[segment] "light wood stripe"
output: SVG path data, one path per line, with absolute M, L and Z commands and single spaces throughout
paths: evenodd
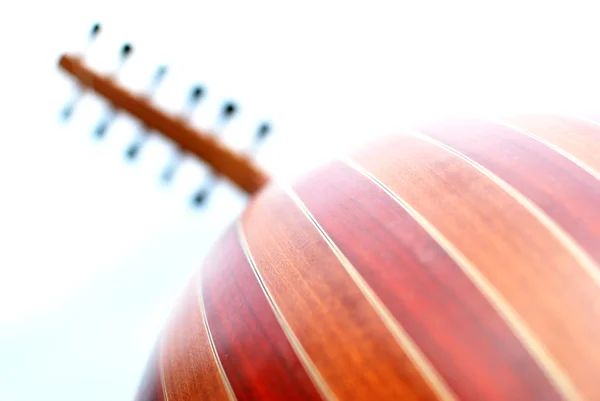
M 280 184 L 283 189 L 306 216 L 326 242 L 332 251 L 336 256 L 346 271 L 369 302 L 387 328 L 392 334 L 400 346 L 420 371 L 438 395 L 441 400 L 455 400 L 456 396 L 439 375 L 417 346 L 388 309 L 375 293 L 356 269 L 319 224 L 294 191 L 288 185 Z
M 495 183 L 524 207 L 540 221 L 557 239 L 565 248 L 569 250 L 580 265 L 595 283 L 600 287 L 600 267 L 586 251 L 564 230 L 542 210 L 526 197 L 509 184 L 478 163 L 469 158 L 451 147 L 435 139 L 429 137 L 416 131 L 406 130 L 406 133 L 446 150 L 461 158 Z
M 395 192 L 375 176 L 351 159 L 347 158 L 340 159 L 357 171 L 373 181 L 378 186 L 388 194 L 417 221 L 446 252 L 474 283 L 507 324 L 510 329 L 523 343 L 530 352 L 539 365 L 547 374 L 552 379 L 558 384 L 556 388 L 569 400 L 577 400 L 582 399 L 564 372 L 538 339 L 534 337 L 521 317 L 512 309 L 510 305 L 486 278 L 464 254 L 457 248 L 431 223 Z
M 540 361 L 567 398 L 584 397 L 590 399 L 600 398 L 600 385 L 591 373 L 600 370 L 600 351 L 596 345 L 600 334 L 600 288 L 569 249 L 525 207 L 488 177 L 461 158 L 445 149 L 411 135 L 398 135 L 385 138 L 370 148 L 360 151 L 352 158 L 431 223 L 482 275 L 520 319 L 516 320 L 509 315 L 510 323 L 523 327 L 518 330 L 520 337 L 528 332 L 533 340 L 526 345 Z
M 237 228 L 238 238 L 244 253 L 260 286 L 264 293 L 273 311 L 275 316 L 296 354 L 319 392 L 324 399 L 333 401 L 338 399 L 337 398 L 327 384 L 310 358 L 301 344 L 294 332 L 289 325 L 265 284 L 257 267 L 249 247 L 241 222 L 238 221 Z
M 254 267 L 272 301 L 286 321 L 307 355 L 331 390 L 339 399 L 367 400 L 379 399 L 428 400 L 441 399 L 435 390 L 398 343 L 317 229 L 280 186 L 272 184 L 260 193 L 247 208 L 242 219 L 247 248 L 251 253 Z
M 198 285 L 197 277 L 194 277 L 181 298 L 178 306 L 171 318 L 167 330 L 164 334 L 160 343 L 161 377 L 165 399 L 172 401 L 192 401 L 208 399 L 215 400 L 231 401 L 232 399 L 223 380 L 214 352 L 211 348 L 210 339 L 204 323 L 204 312 L 198 303 L 198 295 L 196 289 Z
M 158 350 L 159 356 L 158 361 L 159 359 L 159 370 L 161 385 L 162 390 L 164 399 L 164 401 L 169 401 L 169 397 L 168 396 L 166 382 L 165 384 L 164 371 L 162 353 L 162 340 L 163 342 L 162 335 L 159 339 L 159 345 Z
M 217 352 L 207 319 L 206 314 L 202 292 L 202 284 L 196 285 L 199 306 L 200 308 L 205 331 L 209 341 L 212 354 L 216 364 L 223 384 L 227 393 L 227 395 L 230 401 L 236 401 L 237 399 L 222 364 Z
M 599 123 L 578 116 L 579 121 L 572 119 L 553 116 L 519 116 L 515 117 L 508 117 L 495 122 L 509 127 L 542 143 L 571 161 L 595 177 L 600 181 L 600 132 Z M 591 135 L 590 130 L 598 131 L 595 135 Z

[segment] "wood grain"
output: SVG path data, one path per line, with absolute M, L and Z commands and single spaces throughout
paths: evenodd
M 272 298 L 334 397 L 346 400 L 426 400 L 439 399 L 437 395 L 397 342 L 340 261 L 308 218 L 285 192 L 277 186 L 270 186 L 260 193 L 243 215 L 242 224 L 252 256 L 262 279 Z
M 317 400 L 321 398 L 318 392 L 287 339 L 274 314 L 248 262 L 239 242 L 235 225 L 226 231 L 218 246 L 213 249 L 207 258 L 202 273 L 202 291 L 207 317 L 218 355 L 238 400 L 255 400 L 259 399 L 274 400 Z
M 293 188 L 323 228 L 382 300 L 459 398 L 465 400 L 520 400 L 533 399 L 556 400 L 561 398 L 544 373 L 501 317 L 470 279 L 423 228 L 391 197 L 369 179 L 341 162 L 336 161 L 319 168 L 296 182 Z
M 600 125 L 584 119 L 554 115 L 527 115 L 525 116 L 517 116 L 503 119 L 505 122 L 534 136 L 550 144 L 569 155 L 576 161 L 580 162 L 586 167 L 600 180 Z
M 565 246 L 535 217 L 520 203 L 499 187 L 497 183 L 460 157 L 425 140 L 408 135 L 394 135 L 357 154 L 352 158 L 426 219 L 469 263 L 471 276 L 479 280 L 481 290 L 494 301 L 497 308 L 567 399 L 600 399 L 600 389 L 594 374 L 600 367 L 600 348 L 596 346 L 600 333 L 600 289 Z
M 593 257 L 596 263 L 600 263 L 600 191 L 599 181 L 590 173 L 544 144 L 512 128 L 495 123 L 476 120 L 464 120 L 418 127 L 418 131 L 451 147 L 483 166 L 515 188 L 543 210 L 551 218 L 555 221 Z
M 162 338 L 162 344 L 160 348 L 164 385 L 168 401 L 197 401 L 204 400 L 227 401 L 231 400 L 220 373 L 218 364 L 213 354 L 205 325 L 203 321 L 203 314 L 199 305 L 197 288 L 200 283 L 194 278 L 183 295 Z

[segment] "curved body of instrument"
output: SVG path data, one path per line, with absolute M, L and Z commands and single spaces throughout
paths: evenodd
M 138 394 L 138 400 L 486 400 L 600 400 L 600 125 L 591 120 L 552 116 L 527 116 L 495 122 L 459 121 L 427 126 L 383 138 L 344 159 L 331 161 L 288 185 L 271 182 L 254 196 L 241 218 L 219 240 L 181 298 L 161 336 Z

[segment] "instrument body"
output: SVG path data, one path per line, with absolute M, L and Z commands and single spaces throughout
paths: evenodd
M 591 119 L 553 116 L 528 116 L 496 121 L 461 120 L 423 126 L 378 140 L 343 159 L 331 161 L 290 184 L 271 182 L 254 196 L 239 220 L 220 239 L 188 285 L 159 340 L 138 394 L 138 400 L 304 400 L 308 399 L 341 400 L 600 400 L 600 345 L 600 125 Z

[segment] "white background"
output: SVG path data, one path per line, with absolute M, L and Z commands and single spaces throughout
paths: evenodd
M 138 129 L 133 121 L 120 117 L 103 142 L 95 140 L 91 131 L 105 110 L 103 103 L 89 96 L 79 105 L 72 122 L 60 125 L 57 113 L 72 93 L 72 85 L 55 67 L 60 52 L 84 49 L 90 24 L 100 20 L 105 30 L 88 54 L 90 63 L 104 72 L 115 68 L 119 44 L 130 39 L 136 50 L 119 75 L 125 85 L 137 90 L 145 88 L 156 64 L 166 62 L 172 67 L 155 101 L 174 112 L 180 109 L 189 86 L 197 81 L 206 84 L 209 94 L 192 121 L 210 128 L 223 99 L 238 99 L 242 112 L 223 133 L 225 141 L 244 149 L 258 123 L 267 117 L 274 122 L 275 132 L 259 153 L 259 162 L 282 180 L 304 171 L 311 164 L 378 134 L 390 132 L 407 123 L 454 114 L 492 114 L 532 110 L 597 108 L 600 83 L 598 11 L 593 3 L 561 2 L 410 1 L 316 2 L 174 2 L 73 2 L 63 1 L 4 2 L 0 12 L 0 400 L 31 401 L 130 400 L 134 394 L 149 350 L 180 288 L 225 227 L 240 213 L 246 198 L 224 184 L 218 187 L 206 208 L 198 211 L 188 208 L 188 198 L 203 180 L 204 169 L 197 163 L 186 159 L 171 186 L 163 186 L 158 178 L 173 150 L 168 143 L 154 137 L 134 164 L 125 162 L 122 153 Z

